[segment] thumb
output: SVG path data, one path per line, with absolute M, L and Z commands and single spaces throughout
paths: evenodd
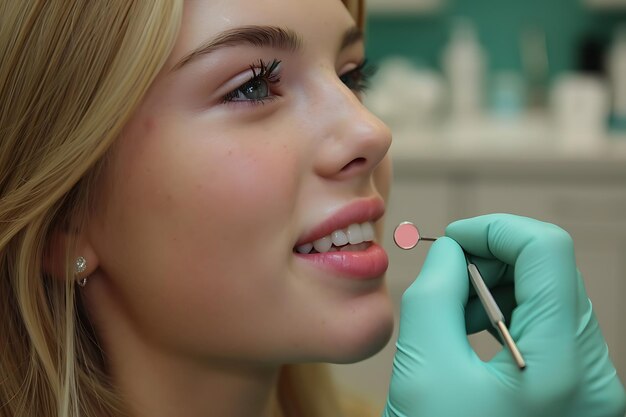
M 453 240 L 443 236 L 432 245 L 421 271 L 414 283 L 406 290 L 402 298 L 400 326 L 398 342 L 398 352 L 411 358 L 412 366 L 431 366 L 440 367 L 456 366 L 460 361 L 465 362 L 475 355 L 466 336 L 465 317 L 465 306 L 468 300 L 469 282 L 463 249 Z

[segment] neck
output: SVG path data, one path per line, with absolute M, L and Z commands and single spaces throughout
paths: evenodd
M 118 364 L 112 372 L 126 403 L 130 405 L 132 417 L 162 417 L 178 415 L 189 417 L 205 417 L 215 415 L 233 417 L 244 417 L 255 416 L 270 417 L 275 393 L 277 371 L 266 369 L 256 369 L 252 367 L 197 364 L 184 364 L 161 357 L 151 357 L 147 355 L 139 361 L 135 358 Z

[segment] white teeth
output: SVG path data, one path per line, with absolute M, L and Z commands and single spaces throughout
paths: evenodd
M 347 234 L 349 241 L 350 244 L 358 244 L 363 242 L 363 234 L 361 230 L 361 226 L 358 224 L 353 224 L 348 227 L 346 235 Z
M 313 242 L 313 246 L 315 250 L 321 253 L 326 252 L 328 252 L 332 246 L 332 241 L 330 237 L 326 236 Z
M 375 240 L 375 232 L 372 222 L 366 222 L 361 224 L 351 224 L 347 229 L 337 230 L 328 235 L 317 240 L 312 243 L 308 243 L 300 245 L 295 248 L 298 253 L 305 254 L 309 254 L 314 248 L 318 253 L 323 253 L 333 251 L 358 251 L 367 249 L 369 245 L 364 242 L 369 242 Z
M 371 241 L 375 239 L 375 233 L 373 225 L 368 222 L 366 223 L 361 224 L 361 229 L 363 237 L 363 241 Z
M 337 230 L 331 234 L 332 243 L 336 246 L 343 246 L 349 243 L 349 240 L 346 234 L 343 230 Z
M 308 254 L 313 248 L 313 244 L 309 243 L 308 243 L 296 247 L 296 251 L 299 253 L 304 254 Z

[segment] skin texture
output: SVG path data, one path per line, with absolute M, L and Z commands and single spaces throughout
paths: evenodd
M 354 362 L 372 355 L 386 345 L 393 327 L 392 308 L 382 276 L 366 280 L 348 279 L 298 260 L 292 249 L 300 237 L 339 209 L 358 200 L 386 197 L 390 174 L 387 151 L 391 141 L 389 129 L 362 106 L 359 96 L 338 77 L 352 70 L 364 59 L 362 41 L 341 49 L 341 38 L 355 23 L 338 0 L 262 1 L 186 1 L 181 33 L 170 58 L 114 148 L 101 182 L 101 199 L 77 250 L 88 259 L 89 284 L 82 290 L 88 311 L 106 352 L 110 371 L 136 416 L 241 416 L 264 415 L 280 364 L 311 361 Z M 230 45 L 177 66 L 182 57 L 223 31 L 245 25 L 271 25 L 296 31 L 301 42 L 298 50 L 266 46 Z M 272 99 L 260 103 L 222 101 L 226 95 L 248 81 L 260 60 L 267 64 L 280 59 L 280 82 L 270 85 Z

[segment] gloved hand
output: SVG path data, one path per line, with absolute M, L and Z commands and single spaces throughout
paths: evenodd
M 626 411 L 626 395 L 609 357 L 607 348 L 575 264 L 573 244 L 568 234 L 556 226 L 527 218 L 510 215 L 488 215 L 452 223 L 446 230 L 446 235 L 433 244 L 419 276 L 404 294 L 401 309 L 400 329 L 387 404 L 383 416 L 388 417 L 559 417 L 623 417 Z M 512 314 L 506 323 L 526 362 L 527 368 L 520 372 L 506 347 L 488 362 L 483 362 L 472 350 L 465 331 L 477 331 L 491 326 L 477 298 L 468 299 L 472 292 L 462 246 L 478 267 L 502 310 Z

